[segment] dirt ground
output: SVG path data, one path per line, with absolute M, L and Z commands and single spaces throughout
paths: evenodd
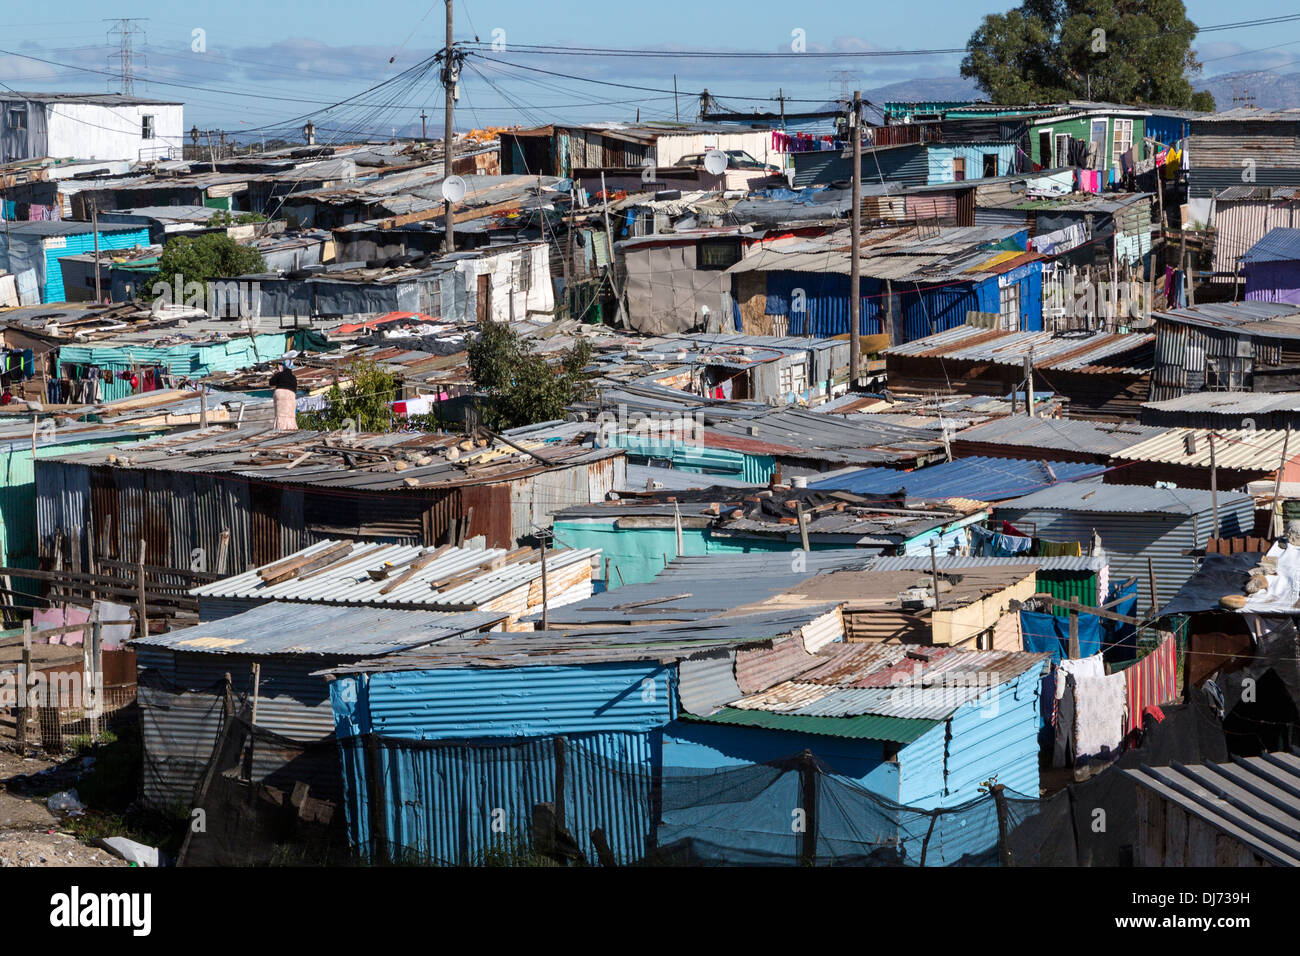
M 47 794 L 75 786 L 75 768 L 60 765 L 44 756 L 23 756 L 6 749 L 0 749 L 0 867 L 31 866 L 127 866 L 125 862 L 104 850 L 83 843 L 73 835 L 61 829 L 60 818 L 46 808 Z

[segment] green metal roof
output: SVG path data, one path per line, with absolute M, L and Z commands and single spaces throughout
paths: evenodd
M 679 719 L 686 720 L 849 738 L 890 741 L 905 744 L 915 740 L 944 721 L 931 719 L 904 718 L 868 715 L 845 717 L 800 716 L 767 711 L 724 708 L 713 715 L 703 716 L 682 713 Z

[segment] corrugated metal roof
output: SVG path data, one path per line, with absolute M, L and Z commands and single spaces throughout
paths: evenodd
M 954 441 L 1009 445 L 1039 449 L 1053 449 L 1095 453 L 1099 455 L 1112 455 L 1147 439 L 1164 433 L 1165 428 L 1127 423 L 1115 424 L 1072 419 L 1046 419 L 1017 415 L 998 419 L 964 429 L 954 436 Z
M 834 608 L 832 603 L 751 614 L 741 614 L 683 623 L 637 625 L 564 631 L 553 627 L 548 631 L 518 632 L 494 632 L 451 639 L 375 660 L 363 661 L 333 669 L 333 673 L 350 673 L 471 667 L 503 668 L 548 665 L 590 664 L 623 661 L 649 661 L 672 662 L 713 650 L 775 644 Z
M 1179 397 L 1143 403 L 1143 408 L 1161 411 L 1180 411 L 1229 415 L 1255 414 L 1279 411 L 1300 411 L 1300 392 L 1194 392 Z
M 534 456 L 492 444 L 461 453 L 454 437 L 393 432 L 373 434 L 313 431 L 277 431 L 266 425 L 245 425 L 237 429 L 211 428 L 137 443 L 125 454 L 112 448 L 49 459 L 94 467 L 108 465 L 131 469 L 238 475 L 266 481 L 372 490 L 406 490 L 436 486 L 484 484 L 506 482 L 545 472 L 548 467 L 565 467 L 623 455 L 620 450 L 559 447 L 538 449 Z
M 621 492 L 634 492 L 647 490 L 648 483 L 653 489 L 678 490 L 702 489 L 710 487 L 757 488 L 761 486 L 723 475 L 706 475 L 670 468 L 639 465 L 628 463 L 626 483 L 614 490 Z
M 264 566 L 196 588 L 190 593 L 201 598 L 229 598 L 319 603 L 334 605 L 376 605 L 455 609 L 481 604 L 541 577 L 540 553 L 534 552 L 530 559 L 498 568 L 509 553 L 503 549 L 434 548 L 384 543 L 353 543 L 328 539 Z M 309 559 L 351 544 L 327 567 L 274 584 L 266 584 L 261 572 L 296 560 Z M 601 552 L 589 549 L 573 549 L 548 552 L 548 573 L 590 560 Z M 434 591 L 430 586 L 478 570 L 474 578 L 453 588 Z M 437 559 L 417 569 L 409 578 L 392 588 L 417 561 L 442 550 Z M 375 580 L 370 571 L 383 572 L 383 577 Z
M 1300 866 L 1300 758 L 1300 754 L 1294 751 L 1234 759 L 1232 763 L 1188 766 L 1175 763 L 1172 767 L 1143 767 L 1124 771 L 1141 785 L 1150 789 L 1216 829 L 1233 837 L 1264 858 L 1282 866 Z
M 454 613 L 371 608 L 316 607 L 285 603 L 271 603 L 225 619 L 135 640 L 133 644 L 196 653 L 252 655 L 317 655 L 363 657 L 409 649 L 492 626 L 507 616 L 501 612 L 474 612 Z
M 1145 347 L 1156 341 L 1154 334 L 1095 332 L 1083 334 L 1036 331 L 1000 331 L 968 325 L 962 325 L 942 332 L 887 349 L 885 355 L 916 357 L 941 357 L 947 360 L 986 362 L 1021 367 L 1026 357 L 1032 357 L 1035 367 L 1078 371 L 1090 366 L 1123 366 L 1126 354 Z M 1126 370 L 1137 373 L 1150 370 L 1148 366 Z
M 975 651 L 947 648 L 865 645 L 840 646 L 828 651 L 825 663 L 812 667 L 805 666 L 797 676 L 730 702 L 730 708 L 812 717 L 842 717 L 866 715 L 943 720 L 962 705 L 1042 664 L 1043 655 L 1009 651 Z
M 1256 301 L 1252 300 L 1228 303 L 1211 303 L 1152 313 L 1157 322 L 1166 321 L 1228 331 L 1238 335 L 1280 338 L 1300 338 L 1300 305 Z
M 601 593 L 581 602 L 549 611 L 550 627 L 661 620 L 698 621 L 754 604 L 790 590 L 802 581 L 826 570 L 863 567 L 872 557 L 858 549 L 842 551 L 814 551 L 800 557 L 798 570 L 792 555 L 717 555 L 677 558 L 650 582 L 629 585 Z
M 683 714 L 681 719 L 713 723 L 857 739 L 881 740 L 906 744 L 918 739 L 942 721 L 937 720 L 874 716 L 840 717 L 814 717 L 725 708 L 717 713 L 707 716 Z
M 1248 249 L 1242 257 L 1242 263 L 1288 261 L 1300 260 L 1300 229 L 1279 227 L 1270 230 L 1257 242 Z
M 1278 467 L 1284 445 L 1288 442 L 1287 432 L 1282 430 L 1171 428 L 1163 434 L 1147 440 L 1114 455 L 1117 459 L 1156 462 L 1208 468 L 1211 464 L 1211 436 L 1214 435 L 1214 459 L 1218 468 L 1274 472 Z M 1300 455 L 1300 448 L 1290 447 L 1289 456 Z M 1194 450 L 1188 451 L 1189 440 Z
M 935 563 L 938 570 L 956 570 L 971 568 L 1029 565 L 1047 571 L 1078 572 L 1098 572 L 1106 566 L 1106 559 L 1100 556 L 998 557 L 944 555 L 935 557 Z M 928 571 L 931 566 L 931 557 L 927 554 L 897 556 L 880 556 L 872 558 L 864 570 L 874 571 Z
M 905 489 L 909 498 L 946 498 L 958 496 L 983 501 L 996 501 L 1017 497 L 1054 484 L 1100 476 L 1106 469 L 1093 464 L 976 457 L 960 459 L 906 472 L 882 468 L 865 468 L 852 471 L 809 484 L 810 488 L 818 490 L 845 490 L 857 493 L 885 493 Z
M 1083 483 L 1058 485 L 1026 496 L 1002 503 L 1000 507 L 1007 510 L 1037 509 L 1105 513 L 1169 513 L 1183 515 L 1201 514 L 1212 508 L 1212 493 L 1207 490 L 1162 488 L 1139 486 Z M 1222 508 L 1244 501 L 1254 502 L 1252 497 L 1240 493 L 1219 491 L 1218 504 Z

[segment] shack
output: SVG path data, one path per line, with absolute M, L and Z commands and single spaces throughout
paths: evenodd
M 1215 501 L 1209 491 L 1105 484 L 1086 482 L 1059 485 L 994 506 L 993 520 L 1008 522 L 1021 533 L 1056 542 L 1080 542 L 1087 551 L 1097 534 L 1109 560 L 1112 579 L 1138 578 L 1139 608 L 1155 607 L 1179 590 L 1196 569 L 1196 558 L 1189 553 L 1202 548 L 1214 534 Z M 1248 535 L 1254 527 L 1254 498 L 1237 492 L 1219 492 L 1217 500 L 1219 537 Z
M 59 458 L 39 459 L 36 466 L 37 530 L 41 555 L 48 555 L 58 534 L 79 543 L 84 568 L 92 537 L 96 556 L 137 561 L 143 539 L 150 565 L 189 569 L 196 548 L 216 572 L 239 573 L 294 554 L 310 544 L 340 537 L 432 547 L 481 537 L 489 547 L 512 549 L 553 513 L 570 505 L 600 500 L 625 480 L 623 452 L 577 448 L 550 449 L 546 457 L 488 445 L 446 436 L 396 433 L 344 435 L 310 431 L 278 432 L 261 423 L 232 429 L 216 428 L 141 443 L 127 450 L 106 448 Z

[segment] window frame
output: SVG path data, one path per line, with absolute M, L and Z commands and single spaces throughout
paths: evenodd
M 1020 309 L 1021 301 L 1019 283 L 1011 282 L 999 287 L 999 325 L 1003 330 L 1014 331 L 1020 331 Z M 1012 312 L 1008 312 L 1008 304 L 1013 305 Z
M 727 237 L 709 237 L 698 240 L 696 252 L 696 270 L 724 271 L 743 259 L 744 252 L 742 243 L 739 238 Z M 721 248 L 728 247 L 734 249 L 735 258 L 725 263 L 714 263 L 706 261 L 705 250 L 711 248 Z
M 1113 120 L 1111 139 L 1112 148 L 1111 157 L 1111 165 L 1120 166 L 1120 158 L 1128 149 L 1132 147 L 1135 129 L 1134 121 L 1131 117 L 1127 119 L 1117 118 Z M 1121 149 L 1121 128 L 1126 130 L 1125 145 Z

